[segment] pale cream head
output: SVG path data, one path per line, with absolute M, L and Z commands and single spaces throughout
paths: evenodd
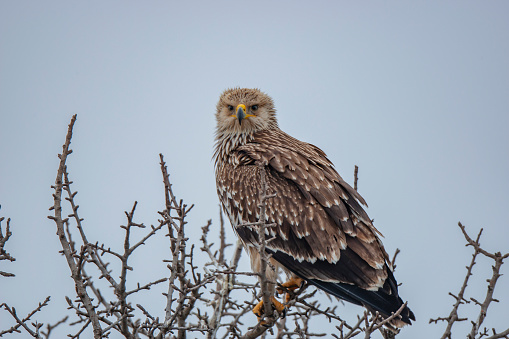
M 217 107 L 216 117 L 218 134 L 241 134 L 252 133 L 263 130 L 278 128 L 273 101 L 268 95 L 257 89 L 240 88 L 226 89 L 220 97 Z

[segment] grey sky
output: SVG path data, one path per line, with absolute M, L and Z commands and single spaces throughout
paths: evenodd
M 78 113 L 69 168 L 89 237 L 121 246 L 120 224 L 125 223 L 123 212 L 139 201 L 137 220 L 155 224 L 164 200 L 157 153 L 165 154 L 176 194 L 196 206 L 188 227 L 198 229 L 211 217 L 217 226 L 218 209 L 212 160 L 215 104 L 221 92 L 228 87 L 257 87 L 274 97 L 281 129 L 324 150 L 345 179 L 352 184 L 354 164 L 360 167 L 359 190 L 370 206 L 368 212 L 385 236 L 384 243 L 390 254 L 400 247 L 396 277 L 418 321 L 400 337 L 420 338 L 437 337 L 444 325 L 428 325 L 428 318 L 447 315 L 453 300 L 447 293 L 458 291 L 471 255 L 456 224 L 462 220 L 473 237 L 484 226 L 483 243 L 488 250 L 508 252 L 509 160 L 509 3 L 501 1 L 322 2 L 288 1 L 139 2 L 1 1 L 0 10 L 0 215 L 12 218 L 13 234 L 7 248 L 18 261 L 0 266 L 1 270 L 15 272 L 16 279 L 0 279 L 1 300 L 16 306 L 20 313 L 29 312 L 37 302 L 52 294 L 51 308 L 41 313 L 41 321 L 55 321 L 65 308 L 64 295 L 73 295 L 73 286 L 64 260 L 57 253 L 59 246 L 54 224 L 45 217 L 52 202 L 50 185 L 54 182 L 61 147 L 71 115 Z M 160 258 L 169 252 L 164 240 L 146 245 L 144 256 L 158 258 L 149 264 L 141 257 L 134 281 L 162 275 Z M 490 308 L 487 326 L 507 327 L 508 281 L 503 276 L 494 296 L 503 302 Z M 470 291 L 480 298 L 491 270 L 488 262 L 480 259 Z M 361 310 L 347 305 L 338 309 L 347 313 Z M 0 324 L 6 324 L 6 312 L 0 312 Z M 163 313 L 163 302 L 153 308 Z

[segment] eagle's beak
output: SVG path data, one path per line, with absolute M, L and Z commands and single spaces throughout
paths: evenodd
M 239 124 L 242 124 L 243 119 L 246 118 L 246 112 L 245 114 L 246 108 L 247 107 L 243 104 L 239 104 L 236 109 L 237 111 L 237 118 L 239 122 Z

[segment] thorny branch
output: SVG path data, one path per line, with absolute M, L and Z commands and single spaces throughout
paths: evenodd
M 123 253 L 118 253 L 103 245 L 89 243 L 82 224 L 83 219 L 78 216 L 78 206 L 75 202 L 76 193 L 71 190 L 72 181 L 69 180 L 66 163 L 67 157 L 72 152 L 69 148 L 72 135 L 72 129 L 77 117 L 73 116 L 63 148 L 63 152 L 59 156 L 60 160 L 55 187 L 54 204 L 50 209 L 55 211 L 55 215 L 48 217 L 57 223 L 57 231 L 62 247 L 62 251 L 71 270 L 71 275 L 75 283 L 78 299 L 74 302 L 68 297 L 69 308 L 75 311 L 79 319 L 75 324 L 82 324 L 83 326 L 73 337 L 78 337 L 91 324 L 95 338 L 106 337 L 111 329 L 117 330 L 127 338 L 138 338 L 140 333 L 146 334 L 144 329 L 138 324 L 132 321 L 134 309 L 128 300 L 128 296 L 143 290 L 148 290 L 153 286 L 163 282 L 166 278 L 159 279 L 142 285 L 138 283 L 136 288 L 129 291 L 127 287 L 127 272 L 131 270 L 128 261 L 133 252 L 166 224 L 161 222 L 157 227 L 152 226 L 150 231 L 142 239 L 131 245 L 132 228 L 145 228 L 146 226 L 134 221 L 134 214 L 137 203 L 135 202 L 130 212 L 126 212 L 127 222 L 126 226 L 121 226 L 125 231 Z M 93 263 L 101 274 L 98 279 L 105 278 L 113 288 L 117 300 L 107 302 L 100 291 L 96 286 L 92 276 L 86 275 L 85 266 L 89 263 Z M 81 248 L 78 253 L 69 228 L 69 218 L 62 219 L 62 209 L 61 200 L 62 190 L 66 190 L 68 197 L 64 198 L 69 202 L 72 213 L 68 216 L 74 219 L 82 242 Z M 119 281 L 112 277 L 111 272 L 108 268 L 110 264 L 101 257 L 107 253 L 121 261 Z M 99 301 L 98 305 L 93 305 L 93 300 L 89 295 L 88 289 L 93 292 Z M 105 328 L 101 329 L 101 323 L 105 324 Z M 100 304 L 105 309 L 99 309 Z M 108 318 L 113 316 L 115 321 Z M 48 327 L 48 334 L 52 328 Z
M 448 293 L 456 300 L 448 317 L 441 317 L 434 319 L 430 319 L 429 323 L 437 323 L 441 321 L 448 323 L 441 339 L 448 339 L 452 338 L 452 327 L 457 322 L 469 320 L 466 318 L 461 318 L 458 314 L 459 306 L 473 302 L 480 307 L 478 316 L 475 321 L 471 321 L 472 325 L 471 331 L 466 338 L 473 339 L 487 337 L 487 329 L 481 330 L 481 326 L 485 319 L 491 302 L 499 302 L 493 296 L 498 278 L 501 276 L 500 271 L 504 259 L 509 258 L 509 252 L 503 255 L 499 252 L 491 253 L 483 249 L 480 244 L 480 239 L 483 229 L 481 228 L 475 241 L 468 234 L 465 227 L 459 221 L 458 225 L 462 232 L 467 242 L 466 246 L 471 246 L 474 250 L 470 264 L 467 267 L 467 273 L 457 296 L 451 293 Z M 493 273 L 491 278 L 487 280 L 488 284 L 486 295 L 482 303 L 471 297 L 469 301 L 465 297 L 465 292 L 468 284 L 469 278 L 473 275 L 472 271 L 479 253 L 492 260 L 496 263 L 492 266 Z M 496 333 L 495 329 L 492 329 L 493 335 L 487 338 L 493 339 L 498 338 L 507 338 L 509 333 L 509 329 L 501 333 Z
M 2 229 L 1 222 L 5 219 L 4 217 L 0 217 L 0 261 L 5 260 L 11 261 L 12 262 L 16 260 L 16 259 L 9 254 L 4 248 L 4 247 L 6 243 L 9 239 L 12 234 L 10 230 L 10 223 L 11 219 L 9 217 L 7 220 L 6 224 L 5 235 L 3 234 Z M 9 277 L 14 277 L 15 275 L 11 273 L 0 271 L 0 276 Z
M 27 323 L 31 318 L 35 314 L 48 304 L 50 298 L 49 296 L 41 303 L 23 319 L 19 318 L 14 307 L 10 307 L 5 303 L 0 304 L 0 308 L 4 308 L 5 310 L 9 312 L 16 322 L 16 325 L 11 327 L 10 329 L 6 330 L 0 332 L 0 338 L 5 334 L 17 332 L 19 333 L 22 332 L 18 329 L 21 327 L 25 329 L 32 337 L 37 338 L 42 338 L 39 333 L 40 327 L 43 325 L 36 322 L 31 325 L 35 327 L 35 330 L 31 329 Z
M 67 134 L 62 153 L 58 155 L 60 161 L 54 186 L 51 187 L 56 191 L 53 195 L 54 205 L 49 209 L 54 211 L 54 216 L 49 216 L 56 224 L 57 228 L 57 232 L 66 260 L 71 271 L 71 275 L 75 283 L 75 288 L 79 298 L 86 310 L 93 327 L 94 338 L 102 338 L 102 331 L 100 323 L 91 299 L 87 291 L 76 261 L 75 260 L 75 253 L 71 252 L 70 245 L 65 233 L 64 226 L 68 218 L 63 219 L 61 201 L 62 191 L 64 184 L 63 175 L 66 170 L 66 162 L 67 158 L 72 152 L 70 148 L 73 127 L 77 116 L 74 114 L 69 125 Z
M 203 281 L 200 275 L 193 275 L 192 281 L 186 277 L 186 259 L 192 256 L 186 252 L 186 243 L 188 239 L 184 235 L 184 229 L 187 222 L 185 218 L 194 205 L 187 207 L 182 200 L 178 201 L 174 195 L 169 181 L 169 177 L 162 153 L 160 155 L 160 162 L 165 190 L 166 209 L 160 213 L 168 227 L 168 234 L 171 240 L 170 248 L 172 253 L 171 266 L 167 265 L 171 272 L 167 296 L 167 303 L 164 323 L 161 333 L 163 335 L 171 328 L 175 326 L 175 321 L 178 328 L 178 338 L 185 338 L 185 334 L 186 320 L 200 295 L 199 288 L 213 279 L 206 277 Z M 171 308 L 174 300 L 173 295 L 174 289 L 179 292 L 176 309 L 181 311 L 176 312 Z M 170 214 L 173 209 L 178 215 L 174 217 Z M 179 287 L 175 286 L 178 280 Z M 173 236 L 176 231 L 177 237 Z M 193 271 L 194 267 L 190 261 Z
M 358 167 L 359 166 L 355 165 L 354 172 L 354 190 L 358 191 L 357 190 L 358 186 L 357 187 L 358 183 Z

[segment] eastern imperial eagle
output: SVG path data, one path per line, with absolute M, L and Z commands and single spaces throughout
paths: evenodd
M 397 285 L 387 254 L 378 236 L 380 234 L 360 204 L 367 205 L 360 194 L 341 178 L 324 152 L 316 146 L 298 140 L 279 130 L 272 98 L 257 89 L 227 89 L 218 100 L 216 118 L 217 122 L 215 156 L 217 191 L 224 210 L 250 256 L 253 270 L 258 272 L 260 265 L 260 256 L 257 249 L 257 231 L 247 227 L 238 227 L 244 223 L 253 223 L 259 221 L 260 187 L 260 170 L 266 171 L 267 193 L 276 195 L 266 201 L 266 222 L 276 224 L 267 231 L 274 239 L 268 243 L 266 248 L 275 267 L 283 269 L 292 279 L 286 286 L 295 287 L 292 283 L 302 279 L 335 296 L 352 303 L 363 306 L 372 312 L 378 311 L 382 317 L 387 317 L 400 308 L 404 301 L 399 297 Z M 407 306 L 391 324 L 399 327 L 416 319 Z M 274 282 L 277 277 L 277 270 L 268 269 L 268 278 Z

